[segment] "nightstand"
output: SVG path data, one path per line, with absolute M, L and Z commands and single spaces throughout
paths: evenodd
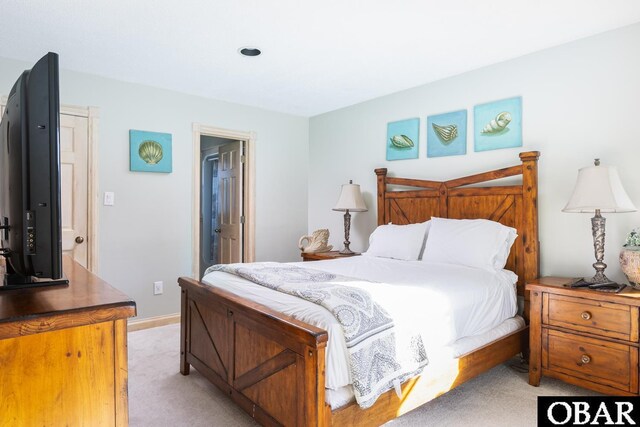
M 346 258 L 360 255 L 359 253 L 347 254 L 342 254 L 338 251 L 327 251 L 329 252 L 311 253 L 306 253 L 302 252 L 301 255 L 304 261 L 330 260 L 331 259 Z
M 538 386 L 542 376 L 557 378 L 566 382 L 603 393 L 617 395 L 638 395 L 639 351 L 639 317 L 640 293 L 628 287 L 616 294 L 565 286 L 573 279 L 554 277 L 544 277 L 526 285 L 530 298 L 530 341 L 529 384 Z

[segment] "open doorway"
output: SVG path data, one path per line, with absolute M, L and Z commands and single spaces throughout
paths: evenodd
M 244 176 L 243 166 L 244 162 L 244 141 L 201 135 L 200 142 L 201 183 L 200 206 L 200 256 L 199 277 L 203 276 L 206 269 L 213 264 L 223 264 L 243 262 L 242 240 L 244 217 L 243 211 L 242 184 Z
M 252 144 L 254 140 L 253 134 L 225 130 L 198 125 L 194 125 L 194 251 L 193 276 L 200 279 L 209 266 L 222 263 L 252 262 L 254 257 L 253 236 L 254 229 Z

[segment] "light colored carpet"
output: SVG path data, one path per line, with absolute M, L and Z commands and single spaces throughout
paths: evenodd
M 256 426 L 255 422 L 193 368 L 189 376 L 182 376 L 179 372 L 179 324 L 166 326 L 129 333 L 129 401 L 131 426 L 186 426 L 193 427 L 202 426 L 215 427 Z M 537 395 L 594 395 L 595 393 L 544 377 L 539 388 L 528 386 L 526 373 L 518 372 L 509 365 L 520 365 L 515 358 L 512 362 L 499 366 L 396 420 L 387 424 L 392 427 L 427 426 L 536 426 Z

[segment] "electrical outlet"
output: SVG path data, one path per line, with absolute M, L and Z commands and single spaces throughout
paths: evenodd
M 103 202 L 104 206 L 114 206 L 115 202 L 115 196 L 114 192 L 105 192 L 104 194 L 104 198 Z
M 154 282 L 154 295 L 159 295 L 163 293 L 163 281 L 158 281 Z

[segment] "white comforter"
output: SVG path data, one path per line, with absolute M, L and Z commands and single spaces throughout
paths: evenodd
M 384 283 L 369 290 L 373 297 L 385 302 L 384 306 L 391 316 L 401 321 L 410 321 L 419 326 L 427 352 L 449 345 L 460 338 L 483 334 L 517 313 L 517 300 L 515 286 L 517 278 L 515 274 L 506 270 L 494 272 L 467 267 L 418 261 L 403 261 L 367 256 L 355 257 L 309 263 L 296 263 L 303 267 Z M 224 272 L 212 272 L 203 277 L 203 282 L 260 303 L 285 314 L 327 330 L 329 334 L 326 355 L 326 387 L 334 390 L 351 383 L 348 362 L 348 354 L 341 326 L 330 312 L 321 306 L 296 297 L 276 291 Z

